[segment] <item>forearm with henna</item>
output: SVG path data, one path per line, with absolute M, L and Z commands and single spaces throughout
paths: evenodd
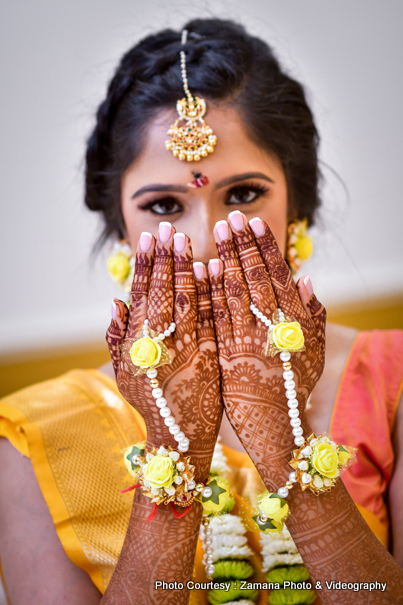
M 108 587 L 101 601 L 102 605 L 187 605 L 189 598 L 189 591 L 186 586 L 187 581 L 192 578 L 194 559 L 202 510 L 201 505 L 194 506 L 184 518 L 175 520 L 168 506 L 160 506 L 157 517 L 150 523 L 146 519 L 150 511 L 149 499 L 145 497 L 137 490 L 134 498 L 131 516 L 126 536 L 116 568 Z M 164 590 L 155 584 L 160 581 L 173 584 L 173 588 Z
M 140 338 L 144 319 L 148 318 L 151 329 L 157 332 L 165 331 L 173 319 L 176 325 L 174 333 L 163 340 L 172 355 L 172 363 L 158 367 L 157 378 L 173 417 L 190 442 L 187 454 L 195 468 L 195 481 L 199 482 L 207 479 L 222 413 L 218 360 L 215 343 L 209 283 L 206 272 L 203 279 L 194 279 L 191 247 L 187 237 L 185 249 L 180 253 L 172 251 L 172 236 L 168 242 L 161 243 L 158 238 L 154 249 L 146 253 L 137 252 L 135 273 L 131 295 L 130 314 L 123 303 L 117 302 L 116 315 L 108 330 L 107 337 L 119 389 L 123 396 L 140 412 L 146 423 L 147 435 L 147 449 L 164 444 L 177 448 L 177 443 L 160 414 L 146 374 L 134 376 L 120 353 L 120 344 L 126 338 Z M 130 521 L 123 548 L 109 586 L 102 600 L 106 603 L 146 605 L 181 605 L 187 603 L 189 598 L 185 583 L 191 579 L 202 509 L 198 502 L 194 502 L 184 517 L 176 519 L 169 506 L 161 504 L 153 521 L 146 521 L 153 506 L 152 501 L 136 490 Z M 182 583 L 185 588 L 174 590 L 156 590 L 156 581 Z
M 251 300 L 266 317 L 271 318 L 274 309 L 280 307 L 285 315 L 294 316 L 302 327 L 305 338 L 305 351 L 291 354 L 291 363 L 298 399 L 301 424 L 305 438 L 313 433 L 305 416 L 305 403 L 323 370 L 325 341 L 325 310 L 313 294 L 304 308 L 290 273 L 269 228 L 263 222 L 261 232 L 255 238 L 244 216 L 244 228 L 235 232 L 222 242 L 216 235 L 218 253 L 223 263 L 223 274 L 210 275 L 214 315 L 222 377 L 224 405 L 229 419 L 254 463 L 268 490 L 275 493 L 285 482 L 291 469 L 288 464 L 295 448 L 285 394 L 282 364 L 277 354 L 274 358 L 264 356 L 267 328 L 249 310 Z M 322 603 L 341 603 L 351 604 L 372 603 L 386 604 L 403 603 L 403 571 L 368 527 L 341 481 L 332 491 L 316 497 L 309 490 L 302 492 L 299 485 L 295 485 L 288 497 L 291 513 L 287 520 L 287 524 L 314 582 L 320 581 L 323 590 L 318 591 Z M 326 583 L 332 581 L 388 583 L 385 592 L 378 591 L 328 590 Z

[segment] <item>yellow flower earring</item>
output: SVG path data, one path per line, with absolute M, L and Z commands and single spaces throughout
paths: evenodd
M 309 259 L 312 254 L 313 250 L 312 238 L 307 235 L 308 222 L 306 218 L 302 220 L 293 220 L 288 226 L 288 237 L 287 244 L 286 259 L 290 267 L 293 274 L 295 274 L 300 268 L 303 262 Z
M 116 240 L 111 247 L 107 260 L 107 271 L 114 282 L 118 284 L 121 289 L 125 292 L 130 292 L 134 274 L 134 257 L 130 246 L 126 240 Z

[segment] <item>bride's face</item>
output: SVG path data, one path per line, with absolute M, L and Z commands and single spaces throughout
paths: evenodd
M 165 149 L 165 142 L 168 138 L 167 131 L 176 118 L 171 111 L 162 111 L 148 128 L 143 150 L 125 173 L 122 180 L 122 207 L 128 238 L 131 245 L 135 250 L 141 232 L 148 231 L 155 235 L 160 221 L 170 221 L 175 227 L 177 232 L 184 232 L 191 238 L 194 260 L 206 262 L 217 256 L 213 236 L 213 228 L 216 222 L 227 217 L 230 211 L 239 209 L 250 219 L 257 215 L 269 224 L 283 254 L 285 250 L 288 212 L 286 179 L 280 163 L 276 157 L 268 153 L 250 139 L 242 122 L 235 110 L 227 106 L 214 108 L 209 105 L 204 119 L 218 137 L 214 153 L 198 162 L 181 161 Z M 195 178 L 192 172 L 199 173 L 208 178 L 208 183 L 194 189 L 189 185 Z

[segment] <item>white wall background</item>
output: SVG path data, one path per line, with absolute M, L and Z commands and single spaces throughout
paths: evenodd
M 167 26 L 180 27 L 189 17 L 213 15 L 241 20 L 251 31 L 270 42 L 290 72 L 306 84 L 322 137 L 321 159 L 339 173 L 348 187 L 350 200 L 331 170 L 325 169 L 324 210 L 319 228 L 315 232 L 316 252 L 308 268 L 316 291 L 326 304 L 403 292 L 402 118 L 403 3 L 399 0 L 340 0 L 331 3 L 320 0 L 216 0 L 212 2 L 141 0 L 3 0 L 0 28 L 1 68 L 1 145 L 0 149 L 1 195 L 0 244 L 1 248 L 0 353 L 101 338 L 109 321 L 110 300 L 117 292 L 104 271 L 104 256 L 91 265 L 89 254 L 99 228 L 96 216 L 83 209 L 82 165 L 84 142 L 92 126 L 94 113 L 120 56 L 141 37 L 158 28 Z

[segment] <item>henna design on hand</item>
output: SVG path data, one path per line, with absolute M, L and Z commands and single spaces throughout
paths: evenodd
M 270 231 L 267 226 L 257 245 L 253 232 L 245 220 L 245 228 L 237 231 L 225 241 L 217 243 L 218 254 L 224 265 L 224 273 L 218 276 L 210 276 L 213 310 L 216 329 L 222 378 L 222 390 L 225 408 L 230 421 L 266 484 L 276 488 L 288 473 L 286 465 L 294 445 L 289 423 L 287 400 L 285 394 L 282 364 L 278 356 L 273 358 L 263 355 L 267 338 L 267 327 L 253 316 L 249 308 L 251 298 L 257 307 L 271 318 L 271 314 L 279 305 L 287 315 L 292 312 L 304 331 L 306 350 L 293 354 L 292 364 L 300 408 L 300 416 L 303 428 L 307 426 L 304 410 L 306 401 L 323 371 L 324 359 L 324 310 L 322 306 L 312 319 L 305 311 L 287 265 L 281 255 Z
M 126 331 L 134 338 L 141 337 L 141 327 L 146 315 L 147 307 L 150 327 L 159 331 L 170 324 L 173 315 L 176 326 L 175 333 L 164 340 L 172 355 L 172 363 L 158 368 L 158 379 L 173 415 L 181 429 L 190 440 L 189 454 L 196 467 L 197 480 L 203 480 L 207 477 L 222 413 L 222 404 L 219 379 L 219 371 L 208 279 L 194 281 L 191 245 L 187 237 L 184 252 L 172 254 L 172 239 L 164 244 L 157 240 L 155 255 L 151 252 L 137 255 L 130 310 L 135 309 L 127 327 L 127 306 L 120 303 L 117 311 L 126 318 L 119 323 L 112 321 L 107 337 L 113 359 L 118 388 L 127 401 L 139 411 L 146 423 L 148 447 L 164 443 L 175 448 L 177 444 L 156 407 L 149 382 L 145 375 L 134 376 L 120 355 L 119 345 L 123 341 Z
M 207 479 L 222 414 L 219 370 L 209 285 L 207 274 L 200 281 L 194 278 L 190 243 L 187 237 L 184 252 L 172 255 L 172 241 L 162 245 L 157 241 L 155 260 L 151 262 L 152 254 L 147 253 L 136 266 L 129 318 L 126 304 L 117 301 L 117 319 L 112 321 L 107 336 L 114 365 L 118 388 L 127 401 L 137 409 L 144 419 L 147 430 L 147 447 L 164 443 L 176 447 L 176 442 L 161 417 L 151 394 L 151 388 L 145 375 L 134 377 L 120 354 L 119 346 L 125 337 L 126 329 L 136 338 L 148 311 L 150 326 L 159 330 L 171 322 L 173 308 L 176 331 L 164 341 L 173 356 L 172 363 L 158 368 L 158 379 L 176 421 L 190 441 L 188 453 L 195 468 L 195 478 L 197 482 Z M 118 564 L 109 586 L 102 600 L 105 604 L 168 605 L 185 605 L 189 598 L 188 590 L 156 591 L 154 587 L 155 580 L 187 582 L 192 577 L 195 552 L 202 510 L 198 503 L 180 520 L 174 518 L 169 508 L 161 504 L 153 523 L 145 522 L 151 510 L 150 500 L 136 492 L 130 523 Z

